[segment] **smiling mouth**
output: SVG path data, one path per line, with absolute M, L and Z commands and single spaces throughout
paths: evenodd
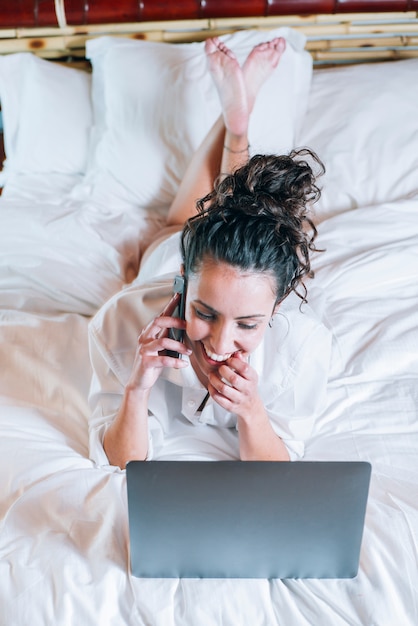
M 205 345 L 201 343 L 203 350 L 204 354 L 209 361 L 218 364 L 220 364 L 228 360 L 234 353 L 230 353 L 221 355 L 216 354 L 207 349 Z

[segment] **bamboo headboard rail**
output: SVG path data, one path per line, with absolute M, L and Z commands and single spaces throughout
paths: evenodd
M 210 36 L 251 28 L 268 30 L 282 26 L 289 26 L 304 33 L 307 38 L 307 50 L 311 53 L 315 66 L 325 66 L 340 63 L 391 60 L 418 56 L 418 13 L 414 11 L 399 12 L 337 14 L 323 14 L 303 16 L 292 15 L 261 17 L 223 18 L 90 25 L 57 27 L 0 29 L 0 54 L 29 51 L 45 58 L 80 61 L 84 58 L 86 40 L 99 36 L 108 35 L 174 43 L 200 41 Z

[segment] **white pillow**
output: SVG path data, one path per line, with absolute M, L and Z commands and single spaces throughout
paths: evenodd
M 362 206 L 404 198 L 418 191 L 418 58 L 401 61 L 360 65 L 314 71 L 309 104 L 300 135 L 297 140 L 300 145 L 306 145 L 313 149 L 324 162 L 327 172 L 321 180 L 322 196 L 315 209 L 318 219 Z
M 29 53 L 20 53 L 0 57 L 0 97 L 3 115 L 6 159 L 2 182 L 17 178 L 25 188 L 25 177 L 34 175 L 47 174 L 58 179 L 63 176 L 74 176 L 76 182 L 84 172 L 87 162 L 90 131 L 92 123 L 91 88 L 91 76 L 86 72 L 41 59 Z
M 22 83 L 22 77 L 27 56 L 26 54 L 14 54 L 8 55 L 0 56 L 0 104 L 1 102 L 5 155 L 12 161 L 17 141 L 17 134 L 19 123 L 19 112 L 21 99 Z
M 77 190 L 76 197 L 93 199 L 108 205 L 133 204 L 148 208 L 165 208 L 171 203 L 190 159 L 209 129 L 220 113 L 219 98 L 208 71 L 203 42 L 187 44 L 169 44 L 105 37 L 87 42 L 87 54 L 93 65 L 93 98 L 95 122 L 93 136 L 93 152 L 84 182 Z M 268 32 L 256 31 L 242 31 L 223 37 L 242 62 L 254 45 L 278 35 L 287 38 L 287 48 L 277 68 L 262 87 L 252 116 L 249 134 L 253 152 L 286 152 L 294 146 L 295 132 L 304 114 L 312 75 L 312 58 L 304 49 L 305 36 L 286 28 Z

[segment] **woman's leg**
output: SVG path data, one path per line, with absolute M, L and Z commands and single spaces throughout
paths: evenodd
M 202 197 L 211 191 L 214 182 L 220 173 L 222 164 L 226 172 L 231 171 L 237 160 L 234 153 L 224 150 L 224 146 L 231 133 L 231 149 L 245 149 L 241 154 L 241 160 L 247 161 L 248 155 L 245 150 L 248 145 L 247 135 L 248 125 L 248 116 L 247 98 L 242 70 L 234 54 L 216 38 L 206 41 L 205 47 L 209 68 L 218 91 L 222 108 L 222 114 L 212 127 L 195 153 L 187 169 L 175 198 L 169 210 L 167 221 L 167 225 L 182 224 L 196 212 L 196 200 Z
M 249 55 L 241 69 L 234 53 L 217 38 L 206 40 L 205 49 L 211 74 L 219 95 L 222 108 L 222 115 L 215 123 L 194 155 L 187 169 L 167 216 L 167 226 L 183 225 L 185 221 L 196 213 L 196 201 L 211 191 L 215 180 L 222 173 L 229 173 L 248 161 L 248 128 L 249 118 L 259 89 L 277 65 L 285 47 L 285 39 L 279 38 L 256 46 Z

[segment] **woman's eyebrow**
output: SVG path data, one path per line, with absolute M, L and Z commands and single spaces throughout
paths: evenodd
M 265 318 L 266 316 L 265 314 L 259 313 L 255 313 L 257 314 L 253 314 L 244 316 L 240 316 L 234 319 L 239 320 L 248 319 L 261 318 Z M 197 299 L 193 302 L 200 304 L 213 314 L 219 315 L 219 312 L 212 307 L 208 305 L 204 302 L 199 299 Z

